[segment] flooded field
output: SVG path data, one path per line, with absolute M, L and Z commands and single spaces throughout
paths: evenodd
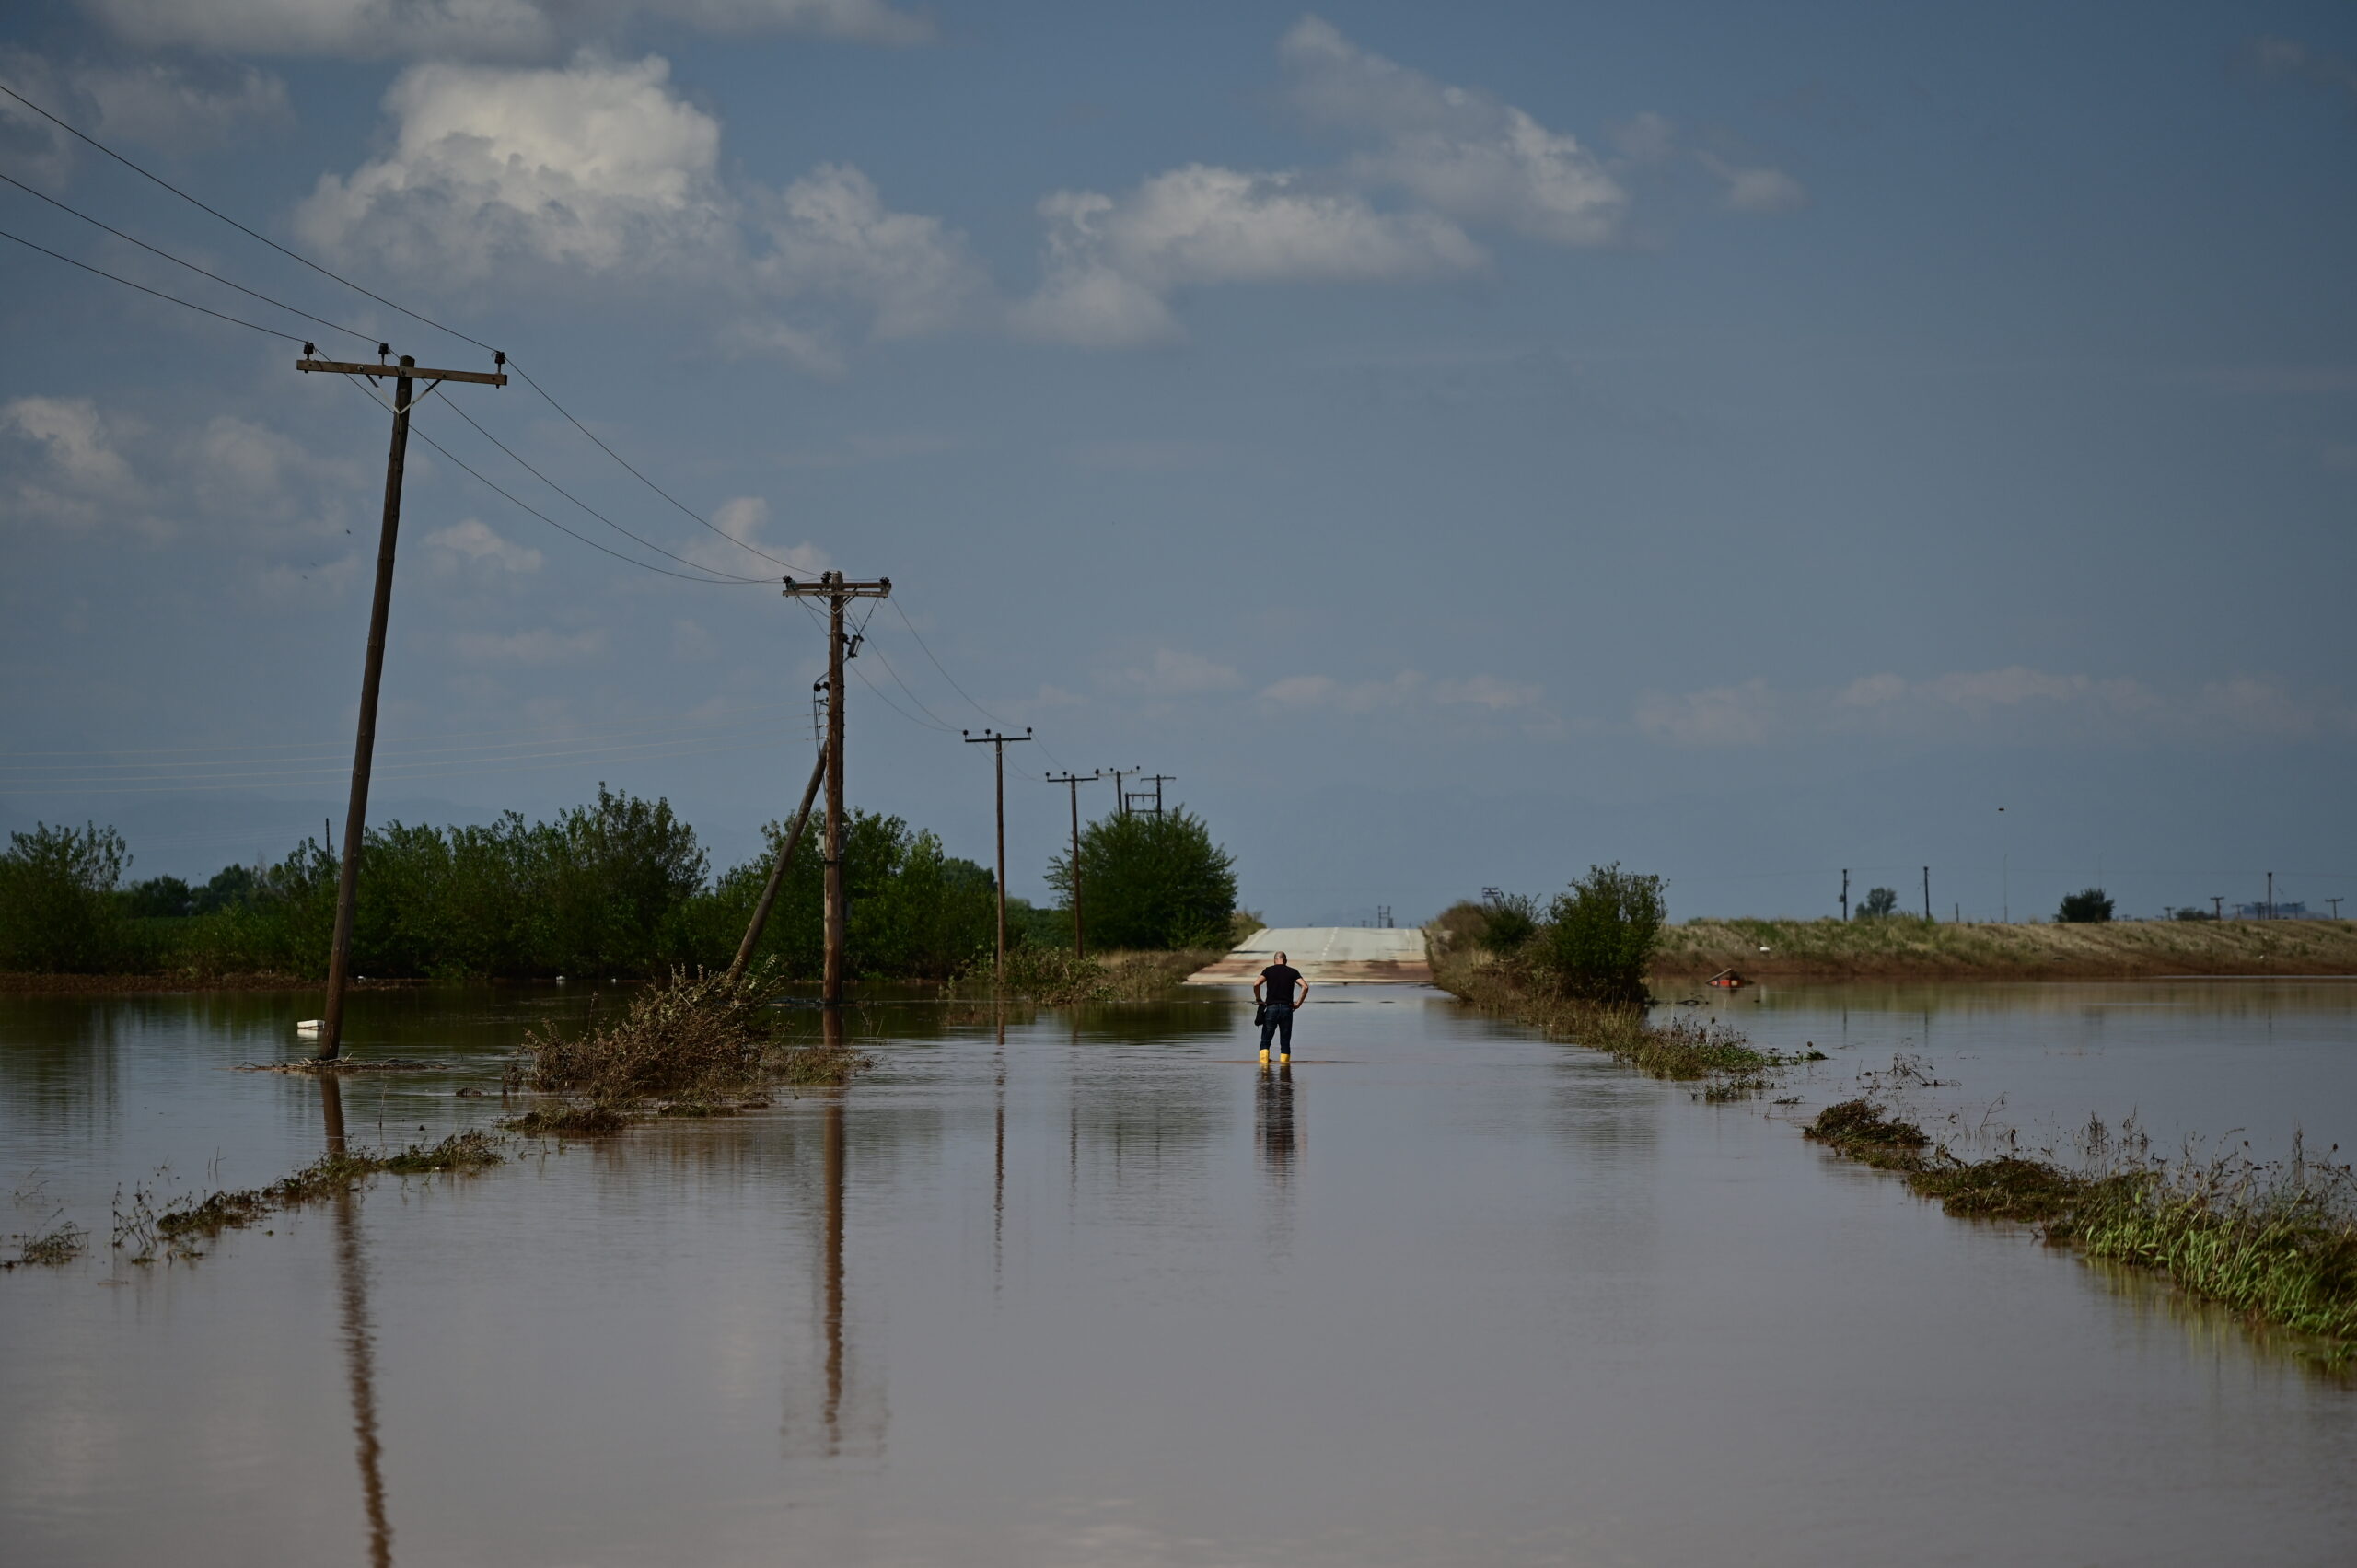
M 1159 1004 L 1004 1016 L 911 999 L 865 1010 L 877 1072 L 746 1116 L 648 1126 L 598 1143 L 509 1142 L 509 1163 L 475 1177 L 390 1178 L 207 1243 L 201 1260 L 134 1266 L 109 1246 L 111 1214 L 139 1201 L 268 1183 L 322 1153 L 331 1112 L 317 1081 L 233 1070 L 293 1055 L 305 995 L 0 998 L 0 1176 L 11 1233 L 70 1218 L 93 1233 L 79 1260 L 0 1275 L 0 1551 L 13 1563 L 770 1564 L 2049 1563 L 2347 1563 L 2357 1531 L 2357 1390 L 2140 1276 L 2101 1272 L 2010 1226 L 1966 1224 L 1801 1140 L 1794 1123 L 1872 1074 L 1934 1122 L 2061 1147 L 2086 1117 L 2136 1118 L 2156 1141 L 2357 1149 L 2357 984 L 2222 982 L 1765 989 L 1706 1003 L 1764 1045 L 1829 1053 L 1770 1100 L 1716 1105 L 1407 986 L 1324 989 L 1301 1017 L 1290 1074 L 1252 1063 L 1243 1004 L 1217 991 Z M 350 1035 L 359 1053 L 432 1059 L 447 1071 L 347 1077 L 333 1106 L 354 1143 L 382 1148 L 495 1125 L 502 1059 L 528 1023 L 577 1011 L 585 999 L 545 990 L 364 992 Z

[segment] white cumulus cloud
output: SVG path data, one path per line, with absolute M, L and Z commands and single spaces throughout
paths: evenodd
M 1175 335 L 1169 296 L 1188 286 L 1243 282 L 1388 282 L 1476 271 L 1487 261 L 1484 250 L 1452 222 L 1431 212 L 1380 212 L 1350 189 L 1322 188 L 1297 172 L 1248 172 L 1195 163 L 1151 178 L 1119 200 L 1093 192 L 1060 192 L 1043 200 L 1039 210 L 1049 224 L 1044 283 L 1037 295 L 1016 308 L 1016 324 L 1036 335 L 1092 346 L 1124 346 Z
M 983 318 L 991 285 L 961 237 L 935 217 L 892 211 L 867 176 L 849 165 L 823 165 L 778 191 L 722 177 L 720 122 L 679 94 L 660 56 L 620 63 L 584 55 L 561 68 L 424 64 L 402 72 L 384 99 L 392 132 L 388 151 L 346 175 L 324 175 L 296 215 L 304 240 L 354 264 L 389 265 L 517 292 L 553 275 L 626 292 L 659 279 L 668 296 L 725 313 L 737 351 L 770 352 L 819 374 L 842 370 L 848 339 L 917 337 Z
M 1329 23 L 1310 16 L 1296 25 L 1280 43 L 1280 57 L 1293 74 L 1294 100 L 1317 122 L 1376 136 L 1378 145 L 1357 158 L 1353 167 L 1369 180 L 1398 186 L 1438 212 L 1469 223 L 1497 224 L 1552 243 L 1577 246 L 1604 244 L 1618 237 L 1628 204 L 1627 193 L 1606 168 L 1571 134 L 1546 127 L 1528 113 L 1481 90 L 1444 84 L 1355 45 Z

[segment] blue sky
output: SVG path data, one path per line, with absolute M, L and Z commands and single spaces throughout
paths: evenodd
M 0 80 L 230 215 L 380 295 L 501 349 L 703 522 L 638 484 L 522 384 L 447 396 L 546 476 L 669 557 L 609 530 L 430 403 L 417 429 L 562 524 L 653 566 L 773 575 L 775 558 L 895 580 L 853 691 L 853 794 L 986 854 L 988 768 L 958 726 L 1034 726 L 1033 767 L 1157 769 L 1238 854 L 1247 903 L 1285 922 L 1420 916 L 1485 884 L 1542 891 L 1605 859 L 1669 875 L 1673 914 L 1828 912 L 1843 868 L 1972 916 L 2037 912 L 2098 877 L 2139 912 L 2202 900 L 2357 894 L 2349 603 L 2357 575 L 2357 17 L 2336 6 L 900 6 L 878 0 L 85 0 L 15 6 L 0 28 Z M 275 853 L 336 805 L 358 678 L 386 416 L 350 386 L 293 372 L 294 344 L 194 315 L 0 241 L 1 818 L 119 821 L 148 874 Z M 388 671 L 379 818 L 548 812 L 610 783 L 673 799 L 729 862 L 799 793 L 819 639 L 772 586 L 680 582 L 596 552 L 414 447 Z M 211 271 L 438 365 L 488 358 L 252 241 L 9 104 L 0 110 L 0 173 Z M 345 354 L 359 344 L 134 249 L 14 186 L 0 186 L 0 229 Z M 1010 802 L 1011 884 L 1031 894 L 1063 823 L 1063 791 L 1017 780 Z

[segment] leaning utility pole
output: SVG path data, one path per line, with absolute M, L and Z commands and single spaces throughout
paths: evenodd
M 390 345 L 379 343 L 379 364 L 317 360 L 313 344 L 307 343 L 297 371 L 394 377 L 395 394 L 375 579 L 327 982 L 327 996 L 315 1060 L 332 1061 L 339 1057 L 356 904 L 357 879 L 362 851 L 400 516 L 406 448 L 416 380 L 428 381 L 428 394 L 443 380 L 505 386 L 506 374 L 417 368 L 413 356 L 403 354 L 397 366 L 381 363 Z M 494 366 L 505 366 L 505 353 L 494 354 Z
M 1927 923 L 1931 923 L 1933 918 L 1929 885 L 1929 866 L 1922 867 L 1922 887 L 1924 905 L 1924 917 Z
M 993 745 L 996 781 L 996 973 L 1003 977 L 1006 952 L 1006 882 L 1004 830 L 1004 747 L 1007 742 L 1020 743 L 1032 738 L 1028 726 L 1023 736 L 1009 736 L 988 730 L 979 737 L 961 730 L 967 743 Z
M 1101 771 L 1087 775 L 1070 773 L 1061 776 L 1049 776 L 1047 783 L 1066 783 L 1070 791 L 1072 819 L 1071 858 L 1068 864 L 1075 958 L 1085 958 L 1085 932 L 1083 915 L 1079 819 L 1077 807 L 1077 784 L 1083 782 L 1097 782 L 1104 776 Z
M 811 812 L 818 791 L 828 771 L 829 749 L 822 743 L 795 815 L 781 843 L 769 877 L 726 976 L 728 984 L 735 985 L 742 977 L 756 948 Z
M 888 598 L 892 586 L 888 577 L 862 582 L 849 582 L 841 572 L 829 571 L 814 585 L 785 579 L 783 593 L 787 598 L 826 598 L 829 602 L 829 659 L 827 730 L 825 759 L 827 803 L 824 846 L 824 895 L 825 947 L 821 1003 L 826 1007 L 836 1008 L 842 1005 L 846 965 L 846 908 L 842 860 L 844 828 L 843 764 L 846 640 L 844 629 L 846 605 L 856 598 Z

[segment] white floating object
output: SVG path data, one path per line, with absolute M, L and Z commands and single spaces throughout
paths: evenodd
M 319 1019 L 307 1019 L 298 1021 L 295 1027 L 297 1034 L 316 1035 L 321 1031 L 324 1020 Z

